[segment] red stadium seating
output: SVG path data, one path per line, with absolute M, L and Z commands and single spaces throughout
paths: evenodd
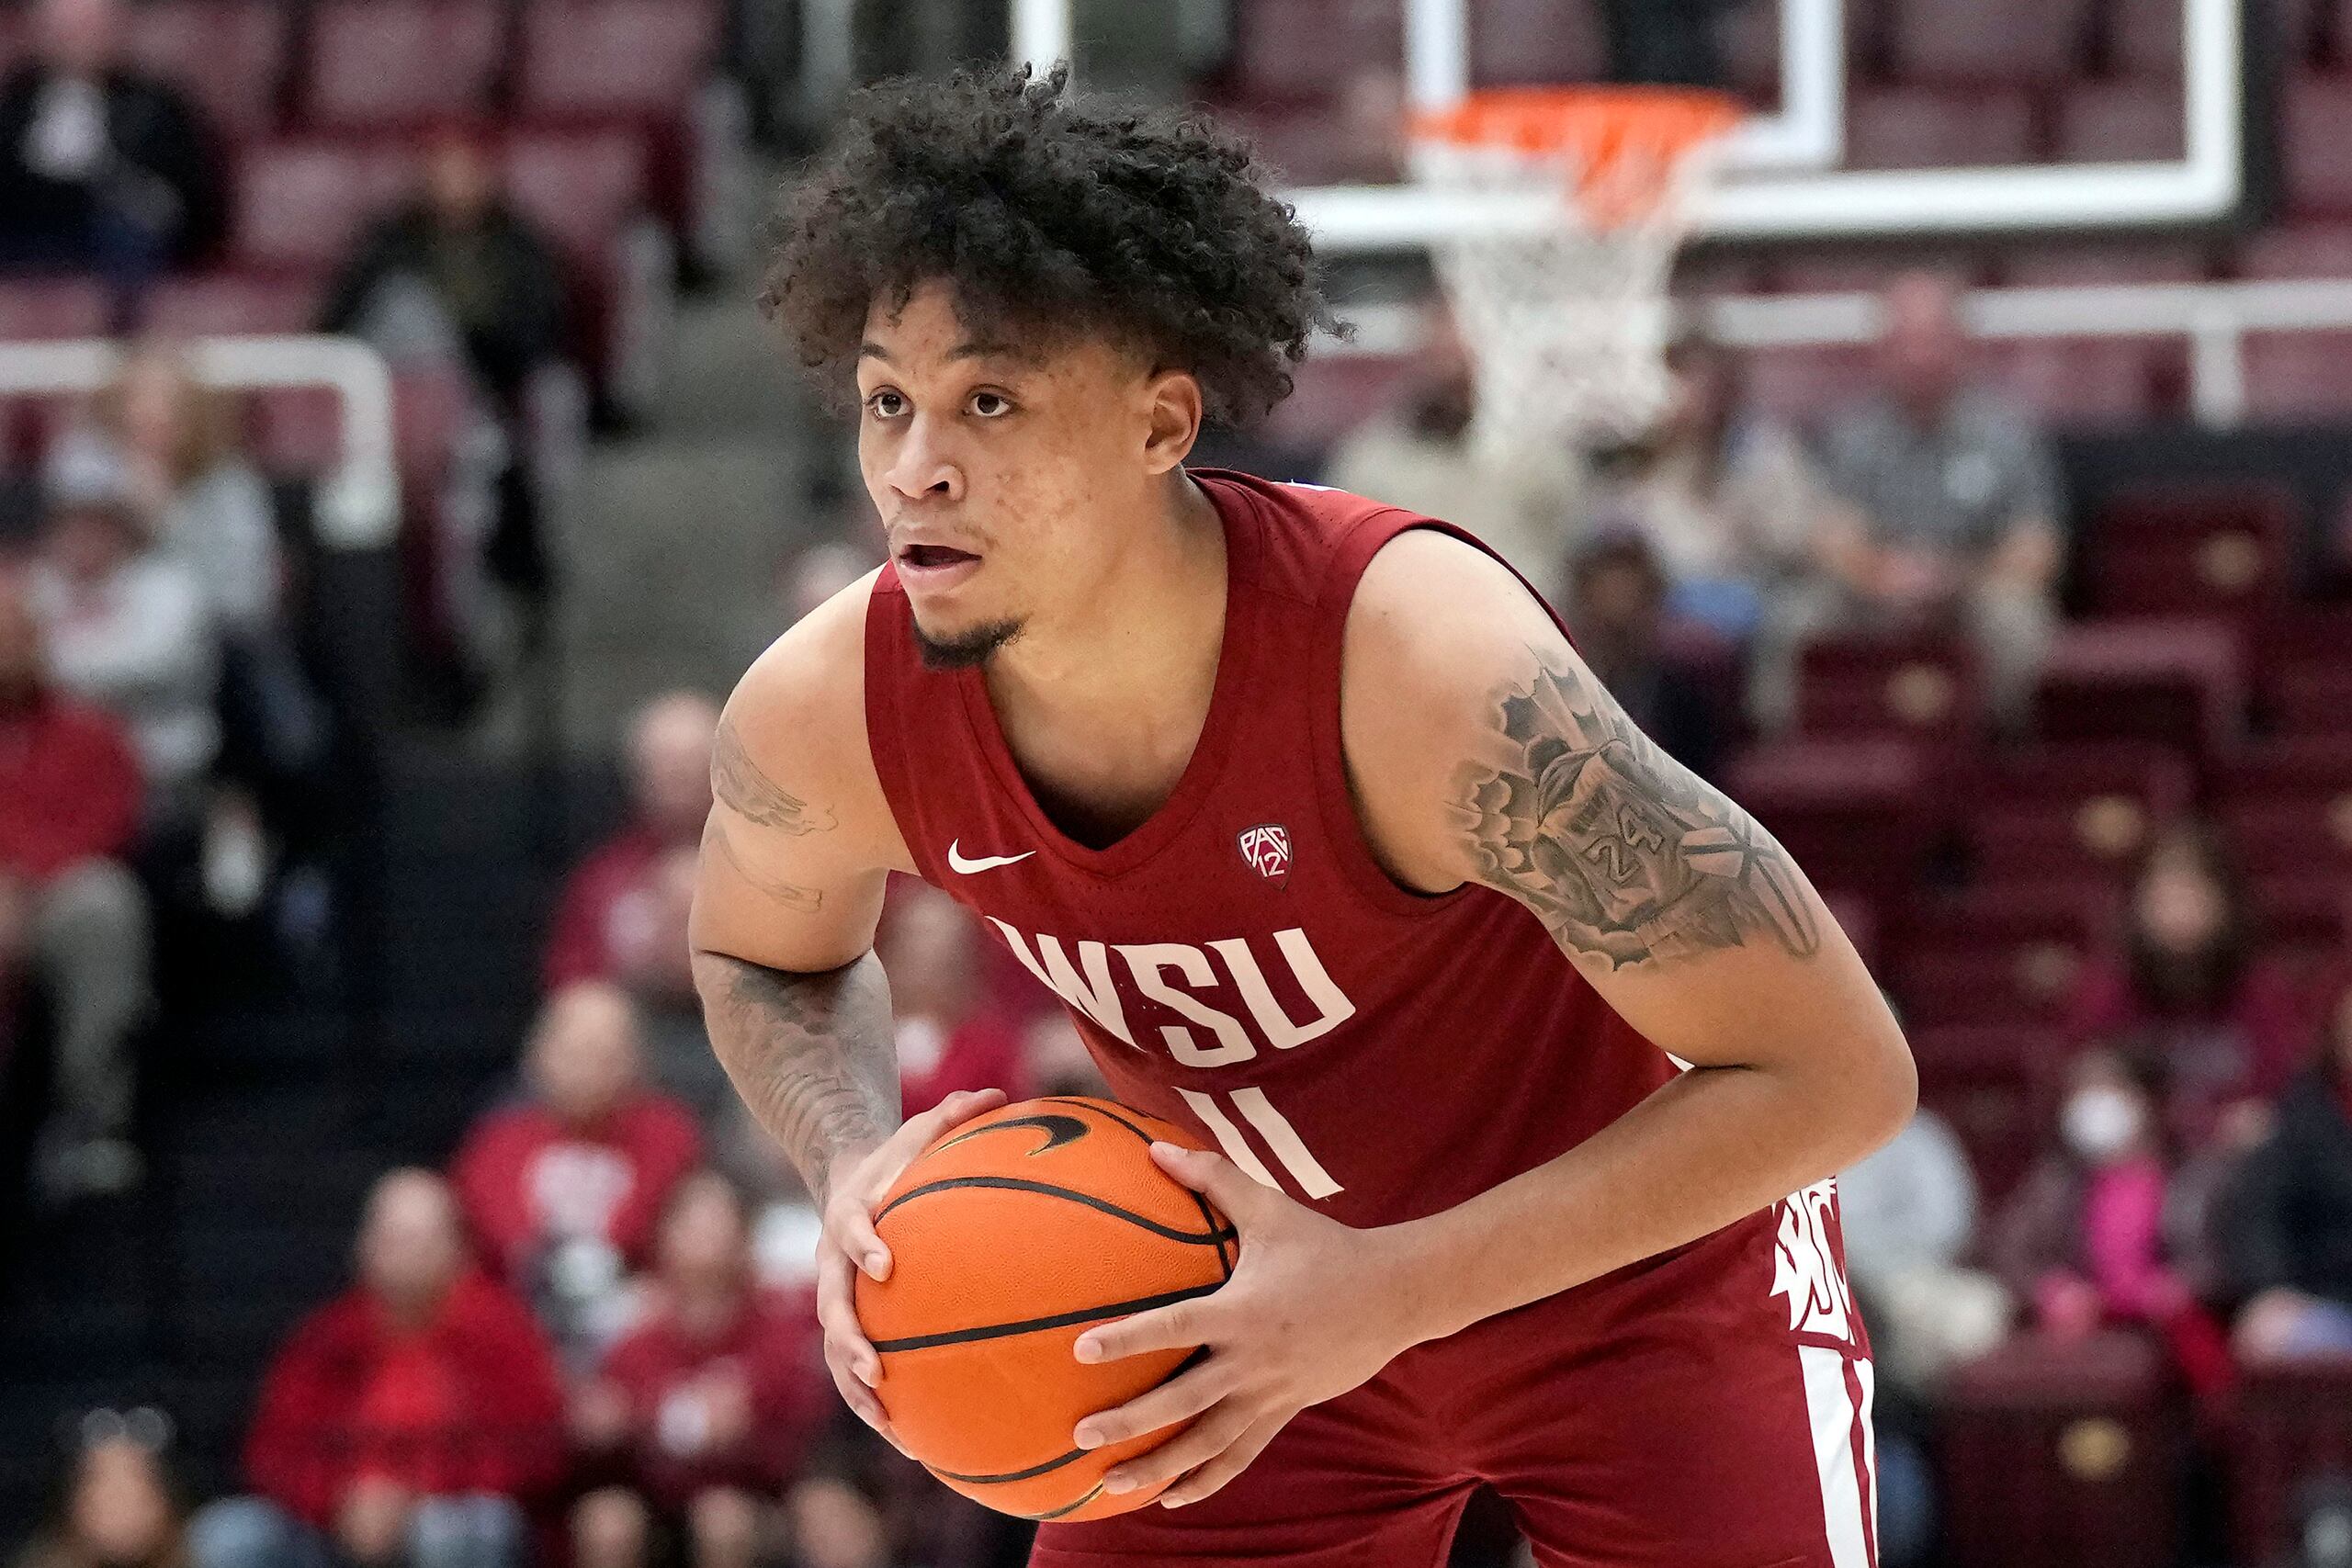
M 2186 363 L 2174 344 L 2143 339 L 2034 339 L 1988 347 L 1989 378 L 2060 427 L 2076 431 L 2141 424 L 2158 411 L 2169 389 L 2176 391 L 2186 384 Z
M 2352 876 L 2352 737 L 2330 735 L 2269 742 L 2217 761 L 2214 784 L 2216 813 L 2230 845 L 2280 922 L 2300 930 L 2305 946 L 2318 944 L 2331 918 L 2340 919 Z
M 1982 695 L 1971 654 L 1964 644 L 1945 638 L 1885 638 L 1849 637 L 1819 638 L 1806 645 L 1799 659 L 1797 728 L 1806 735 L 1892 735 L 1907 737 L 1933 747 L 1967 745 L 1981 725 Z
M 713 9 L 696 0 L 546 0 L 525 8 L 517 79 L 517 107 L 526 118 L 594 118 L 628 115 L 673 117 L 685 112 L 718 43 L 718 19 Z
M 1895 961 L 1888 982 L 1908 1024 L 1917 1028 L 2051 1028 L 2058 1023 L 2065 989 L 2077 969 L 2069 954 L 2030 945 L 1982 944 L 1972 948 L 1917 953 Z
M 1593 0 L 1471 0 L 1471 75 L 1480 85 L 1512 84 L 1555 85 L 1600 79 L 1607 72 L 1607 41 Z
M 2096 510 L 2087 527 L 2089 605 L 2099 615 L 2267 615 L 2290 592 L 2295 543 L 2303 523 L 2303 507 L 2294 492 L 2282 485 L 2255 480 L 2180 482 L 2142 486 L 2113 493 Z
M 247 272 L 230 272 L 166 279 L 151 291 L 144 303 L 142 323 L 147 330 L 175 336 L 294 333 L 309 331 L 316 319 L 318 304 L 314 285 L 301 277 Z
M 2306 423 L 2340 420 L 2352 414 L 2352 378 L 2345 370 L 2352 362 L 2352 332 L 2310 332 L 2306 333 L 2250 334 L 2245 341 L 2245 385 L 2247 415 L 2256 422 Z
M 0 342 L 50 341 L 106 335 L 109 309 L 107 290 L 97 283 L 78 279 L 45 279 L 38 280 L 0 280 Z
M 300 98 L 306 120 L 321 128 L 366 128 L 416 124 L 436 117 L 473 114 L 486 107 L 503 47 L 504 11 L 494 0 L 326 0 L 311 13 L 307 77 Z
M 2033 698 L 2035 733 L 2050 741 L 2137 740 L 2196 745 L 2213 751 L 2228 746 L 2241 732 L 2246 702 L 2242 649 L 2234 628 L 2221 619 L 2146 619 L 2073 625 L 2061 628 Z
M 2352 274 L 2352 223 L 2317 222 L 2267 229 L 2245 240 L 2237 252 L 2233 271 L 2247 278 L 2337 278 Z
M 311 138 L 256 144 L 241 159 L 231 249 L 243 262 L 311 273 L 330 267 L 342 261 L 362 227 L 404 197 L 413 177 L 413 156 L 408 145 L 395 141 L 360 141 L 325 138 Z
M 1856 396 L 1870 385 L 1870 350 L 1861 347 L 1833 345 L 1815 347 L 1777 347 L 1754 350 L 1747 355 L 1744 369 L 1747 392 L 1759 408 L 1786 420 L 1812 422 Z
M 2174 1407 L 2170 1380 L 2159 1351 L 2138 1337 L 2118 1334 L 2069 1344 L 2027 1336 L 1956 1371 L 1949 1384 L 1941 1451 L 1945 1560 L 1953 1568 L 2168 1568 L 2175 1560 L 2187 1421 Z
M 2107 744 L 2035 747 L 1997 751 L 1973 774 L 1955 783 L 1967 799 L 1962 814 L 1973 882 L 1979 886 L 2041 884 L 2062 878 L 2091 890 L 2120 878 L 2140 852 L 2153 826 L 2186 809 L 2193 795 L 2194 773 L 2180 753 L 2166 745 Z
M 1267 436 L 1284 447 L 1312 451 L 1327 450 L 1351 431 L 1394 401 L 1412 362 L 1405 355 L 1314 355 L 1294 369 L 1294 395 L 1276 406 L 1268 421 Z
M 2021 89 L 1991 87 L 1969 90 L 1945 87 L 1901 86 L 1861 90 L 1855 97 L 1849 117 L 1848 152 L 1850 165 L 1871 168 L 1915 168 L 2011 164 L 2030 161 L 2034 139 L 2032 106 Z
M 332 471 L 341 462 L 344 451 L 343 408 L 334 390 L 322 387 L 268 389 L 253 393 L 248 401 L 249 445 L 262 468 L 275 476 L 314 479 Z
M 2340 216 L 2352 212 L 2352 161 L 2342 157 L 2342 150 L 2352 141 L 2352 79 L 2305 75 L 2290 79 L 2283 90 L 2281 108 L 2281 152 L 2284 191 L 2290 209 L 2302 215 Z
M 1735 762 L 1726 789 L 1777 837 L 1819 886 L 1886 901 L 1906 895 L 1928 848 L 1935 822 L 1921 796 L 1925 764 L 1917 748 L 1901 739 L 1863 738 L 1780 741 L 1753 749 Z
M 128 53 L 141 68 L 185 89 L 208 114 L 217 129 L 240 140 L 262 133 L 274 125 L 288 60 L 292 9 L 274 0 L 157 0 L 126 10 Z
M 1960 6 L 1926 0 L 1902 0 L 1894 12 L 1889 39 L 1894 74 L 1908 82 L 1969 85 L 2042 84 L 2062 81 L 2073 73 L 2085 48 L 2088 6 L 2085 0 L 1976 0 Z
M 2015 287 L 2075 287 L 2093 285 L 2191 282 L 2204 281 L 2213 271 L 2212 259 L 2203 246 L 2192 243 L 2169 243 L 2152 239 L 2121 244 L 2075 245 L 2044 251 L 2022 251 L 2007 254 L 2002 266 L 2006 280 Z
M 598 130 L 521 130 L 508 137 L 501 152 L 507 194 L 519 209 L 562 243 L 590 255 L 609 244 L 627 222 L 644 209 L 648 189 L 647 151 L 642 137 L 630 130 L 614 128 Z
M 2352 735 L 2352 670 L 2344 654 L 2352 645 L 2352 610 L 2340 606 L 2290 605 L 2260 619 L 2252 629 L 2257 697 L 2264 716 L 2272 732 L 2287 738 L 2309 734 Z
M 2245 1563 L 2273 1563 L 2292 1560 L 2298 1494 L 2310 1481 L 2332 1472 L 2339 1477 L 2352 1472 L 2352 1365 L 2321 1363 L 2297 1367 L 2262 1367 L 2249 1371 L 2235 1393 L 2229 1410 L 2227 1449 L 2234 1560 Z
M 2070 85 L 2055 100 L 2052 151 L 2057 159 L 2076 162 L 2177 161 L 2186 154 L 2185 99 L 2178 83 L 2128 80 L 2112 82 L 2078 81 Z
M 2052 1028 L 2030 1024 L 1909 1026 L 1906 1031 L 1917 1068 L 1920 1100 L 1947 1121 L 1967 1152 L 1985 1203 L 1997 1205 L 2029 1170 L 2050 1117 L 2051 1088 L 2064 1061 L 2063 1040 Z
M 0 9 L 0 75 L 12 71 L 27 49 L 27 18 L 24 12 L 17 8 Z
M 1307 98 L 1328 96 L 1336 83 L 1363 69 L 1401 71 L 1403 8 L 1386 0 L 1264 0 L 1235 8 L 1234 86 L 1244 97 Z

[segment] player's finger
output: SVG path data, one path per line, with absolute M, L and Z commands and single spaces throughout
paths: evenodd
M 1170 1426 L 1207 1410 L 1227 1391 L 1213 1359 L 1113 1409 L 1089 1416 L 1075 1428 L 1073 1440 L 1080 1449 L 1090 1449 L 1118 1443 Z
M 1112 1495 L 1150 1487 L 1178 1478 L 1215 1459 L 1247 1431 L 1253 1422 L 1251 1414 L 1231 1406 L 1218 1406 L 1174 1438 L 1111 1470 L 1104 1477 L 1104 1491 Z
M 1239 1227 L 1245 1227 L 1264 1211 L 1269 1201 L 1281 1196 L 1246 1174 L 1221 1154 L 1155 1140 L 1149 1152 L 1161 1169 L 1185 1185 L 1205 1195 Z
M 894 1144 L 902 1138 L 911 1145 L 908 1151 L 910 1156 L 944 1131 L 1006 1103 L 1005 1092 L 996 1088 L 975 1090 L 958 1090 L 947 1096 L 936 1106 L 908 1120 L 892 1137 Z
M 844 1401 L 858 1416 L 902 1453 L 908 1453 L 897 1438 L 885 1411 L 876 1397 L 854 1379 L 846 1377 L 837 1369 L 832 1369 L 833 1380 Z
M 824 1334 L 829 1360 L 835 1357 L 858 1378 L 868 1384 L 879 1383 L 881 1373 L 880 1358 L 866 1338 L 856 1316 L 848 1260 L 836 1249 L 820 1247 L 817 1284 L 817 1314 Z
M 1283 1422 L 1263 1419 L 1248 1429 L 1225 1450 L 1165 1490 L 1158 1500 L 1163 1507 L 1180 1507 L 1209 1496 L 1244 1472 L 1279 1432 Z
M 1174 1348 L 1193 1349 L 1210 1342 L 1211 1312 L 1204 1304 L 1206 1294 L 1134 1314 L 1091 1329 L 1081 1335 L 1073 1347 L 1074 1358 L 1084 1364 L 1113 1360 L 1148 1351 Z
M 828 1223 L 835 1245 L 843 1255 L 877 1281 L 888 1278 L 891 1261 L 890 1254 L 873 1225 L 870 1211 L 863 1201 L 840 1201 L 829 1214 Z

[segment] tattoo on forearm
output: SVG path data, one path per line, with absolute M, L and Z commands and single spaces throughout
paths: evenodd
M 1768 935 L 1791 955 L 1808 958 L 1820 949 L 1821 933 L 1809 895 L 1786 852 L 1747 813 L 1657 749 L 1589 674 L 1535 651 L 1536 673 L 1497 689 L 1495 744 L 1487 757 L 1465 763 L 1459 775 L 1455 806 L 1485 883 L 1514 896 L 1535 910 L 1566 953 L 1605 959 L 1611 968 L 1675 960 L 1742 945 L 1753 935 Z
M 785 882 L 752 866 L 738 852 L 716 812 L 706 822 L 702 843 L 706 856 L 715 844 L 718 852 L 746 883 L 767 897 L 801 913 L 815 913 L 822 907 L 822 891 Z
M 711 767 L 713 793 L 722 804 L 757 824 L 794 836 L 828 830 L 836 825 L 836 814 L 829 808 L 811 808 L 808 804 L 783 790 L 753 762 L 730 720 L 721 716 L 714 743 Z
M 786 973 L 718 954 L 701 953 L 695 961 L 709 1038 L 738 1092 L 759 1122 L 781 1144 L 821 1206 L 834 1155 L 853 1144 L 875 1144 L 900 1121 L 899 1077 L 888 990 L 878 961 L 870 954 L 841 969 L 817 974 Z

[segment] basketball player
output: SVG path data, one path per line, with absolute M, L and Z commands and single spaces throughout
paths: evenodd
M 889 1268 L 867 1215 L 876 1198 L 930 1136 L 1001 1101 L 967 1094 L 900 1126 L 888 992 L 870 947 L 888 872 L 912 872 L 951 892 L 1067 1003 L 1117 1098 L 1189 1127 L 1223 1153 L 1155 1151 L 1164 1169 L 1224 1206 L 1243 1237 L 1237 1273 L 1215 1292 L 1089 1330 L 1080 1359 L 1204 1345 L 1189 1371 L 1072 1433 L 1078 1449 L 1199 1417 L 1184 1434 L 1107 1475 L 1112 1491 L 1176 1480 L 1154 1507 L 1039 1528 L 1038 1568 L 1258 1562 L 1433 1568 L 1479 1482 L 1509 1499 L 1542 1564 L 1845 1568 L 1871 1562 L 1871 1362 L 1845 1284 L 1831 1175 L 1891 1137 L 1915 1104 L 1909 1054 L 1863 966 L 1801 872 L 1746 813 L 1652 746 L 1596 682 L 1538 595 L 1470 536 L 1366 498 L 1183 466 L 1204 419 L 1262 412 L 1327 312 L 1304 235 L 1240 148 L 1197 121 L 1073 102 L 1059 79 L 1008 73 L 879 90 L 789 205 L 766 298 L 807 365 L 857 389 L 860 457 L 891 560 L 791 628 L 747 672 L 725 712 L 695 918 L 695 964 L 716 1046 L 741 1095 L 794 1159 L 826 1213 L 820 1260 L 827 1355 L 846 1399 L 878 1427 L 880 1363 L 854 1318 L 850 1269 Z

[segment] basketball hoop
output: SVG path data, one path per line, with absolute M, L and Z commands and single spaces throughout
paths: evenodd
M 1423 185 L 1475 197 L 1529 195 L 1529 221 L 1448 234 L 1432 246 L 1437 271 L 1476 364 L 1477 440 L 1489 450 L 1628 437 L 1646 427 L 1666 402 L 1667 284 L 1674 254 L 1689 228 L 1693 199 L 1715 173 L 1715 151 L 1742 111 L 1726 95 L 1694 89 L 1623 86 L 1495 89 L 1473 94 L 1453 107 L 1416 115 L 1408 124 L 1412 174 Z

